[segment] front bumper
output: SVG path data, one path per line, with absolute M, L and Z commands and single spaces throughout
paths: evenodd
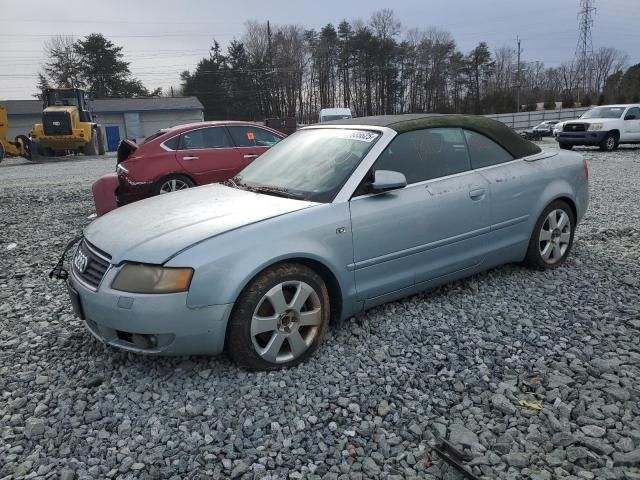
M 559 132 L 556 137 L 557 142 L 570 145 L 598 145 L 603 141 L 608 131 L 586 131 L 584 132 Z
M 106 273 L 97 291 L 90 290 L 71 273 L 68 286 L 79 295 L 79 310 L 82 314 L 86 327 L 97 339 L 106 344 L 133 352 L 155 355 L 215 355 L 223 352 L 227 323 L 233 304 L 213 305 L 201 308 L 190 308 L 187 304 L 187 292 L 175 294 L 135 294 L 113 290 L 109 287 L 118 269 L 112 267 Z

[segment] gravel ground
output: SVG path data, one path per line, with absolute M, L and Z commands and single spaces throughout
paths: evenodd
M 147 358 L 118 351 L 98 344 L 72 315 L 63 285 L 45 277 L 67 241 L 84 227 L 93 209 L 89 186 L 100 174 L 113 171 L 114 159 L 77 160 L 35 165 L 12 159 L 0 164 L 1 191 L 0 290 L 0 478 L 319 478 L 462 479 L 430 450 L 435 437 L 444 436 L 473 455 L 472 470 L 483 479 L 640 479 L 640 148 L 623 148 L 611 154 L 586 149 L 580 150 L 591 161 L 592 197 L 589 213 L 577 231 L 575 248 L 566 266 L 553 272 L 536 272 L 513 264 L 375 309 L 330 329 L 324 345 L 310 362 L 286 371 L 250 374 L 235 367 L 225 358 Z M 541 412 L 519 405 L 519 399 L 543 403 Z

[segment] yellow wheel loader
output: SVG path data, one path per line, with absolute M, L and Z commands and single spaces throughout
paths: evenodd
M 30 134 L 32 145 L 32 156 L 47 156 L 71 153 L 82 153 L 86 155 L 101 155 L 105 153 L 105 143 L 100 125 L 95 122 L 93 115 L 89 109 L 87 99 L 84 91 L 80 89 L 58 89 L 48 88 L 43 91 L 43 108 L 42 123 L 35 124 Z
M 3 105 L 0 105 L 0 162 L 6 156 L 21 156 L 31 160 L 31 144 L 29 138 L 24 135 L 18 135 L 13 142 L 7 138 L 8 130 L 8 117 L 6 109 Z

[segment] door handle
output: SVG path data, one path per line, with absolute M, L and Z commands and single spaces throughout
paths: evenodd
M 200 158 L 196 156 L 186 156 L 182 158 L 184 159 L 183 160 L 189 161 L 190 160 L 196 160 Z
M 256 154 L 246 154 L 242 156 L 246 159 L 253 159 L 258 157 L 258 155 Z
M 478 189 L 474 189 L 469 192 L 469 196 L 472 200 L 477 201 L 481 200 L 484 198 L 486 191 L 483 187 Z

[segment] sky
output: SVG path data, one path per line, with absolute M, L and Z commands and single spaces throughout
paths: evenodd
M 98 31 L 123 48 L 133 74 L 149 88 L 178 86 L 180 72 L 187 69 L 193 70 L 199 59 L 206 55 L 215 38 L 224 48 L 231 40 L 241 38 L 246 20 L 269 21 L 273 24 L 297 24 L 307 28 L 319 29 L 328 23 L 338 24 L 341 20 L 368 19 L 375 10 L 391 7 L 402 24 L 403 32 L 411 28 L 426 29 L 433 27 L 450 31 L 460 50 L 466 53 L 481 41 L 486 41 L 492 50 L 502 46 L 516 46 L 516 36 L 521 37 L 523 61 L 542 61 L 548 66 L 555 66 L 574 57 L 578 36 L 578 0 L 397 0 L 393 3 L 386 0 L 232 0 L 106 0 L 99 2 L 70 1 L 66 2 L 0 0 L 0 99 L 30 99 L 36 92 L 37 74 L 44 59 L 43 44 L 49 37 L 60 34 L 78 38 Z M 629 54 L 629 64 L 640 63 L 640 0 L 594 0 L 596 10 L 592 32 L 594 50 L 602 46 L 619 48 Z

